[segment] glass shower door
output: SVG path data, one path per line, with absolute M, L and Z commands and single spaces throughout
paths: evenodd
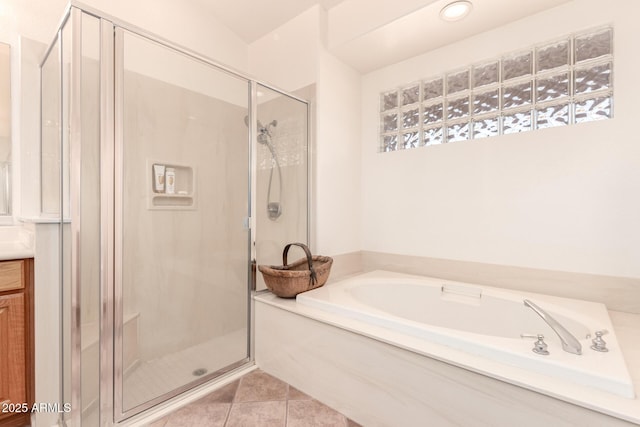
M 247 227 L 249 212 L 249 130 L 245 123 L 248 112 L 250 82 L 152 40 L 116 28 L 116 41 L 115 271 L 116 275 L 115 405 L 117 418 L 122 419 L 249 361 L 249 231 Z
M 307 102 L 275 90 L 261 84 L 256 84 L 257 100 L 256 109 L 257 123 L 256 134 L 255 205 L 254 214 L 256 226 L 255 240 L 257 264 L 278 265 L 282 263 L 282 252 L 286 244 L 293 242 L 309 243 L 309 178 L 308 123 L 309 107 Z M 303 257 L 304 253 L 298 248 L 292 250 L 290 257 L 291 262 Z M 256 286 L 259 291 L 266 288 L 262 275 L 258 273 Z M 310 89 L 303 88 L 298 95 L 310 95 Z

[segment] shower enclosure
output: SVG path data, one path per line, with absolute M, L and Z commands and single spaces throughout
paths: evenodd
M 308 242 L 309 165 L 308 134 L 309 108 L 306 101 L 231 71 L 210 60 L 96 11 L 71 5 L 41 65 L 41 207 L 44 214 L 58 218 L 60 230 L 62 361 L 62 403 L 71 403 L 72 411 L 61 416 L 66 425 L 114 425 L 199 385 L 219 379 L 252 362 L 251 335 L 251 292 L 256 288 L 255 263 L 278 264 L 283 245 L 292 241 Z

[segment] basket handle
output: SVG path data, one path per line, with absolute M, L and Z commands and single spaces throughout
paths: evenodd
M 317 280 L 316 273 L 313 267 L 313 262 L 312 255 L 309 249 L 305 244 L 301 243 L 290 243 L 285 246 L 283 253 L 283 265 L 285 269 L 288 267 L 287 258 L 289 249 L 293 245 L 301 247 L 304 251 L 306 255 L 309 269 L 310 271 L 310 286 L 316 284 Z

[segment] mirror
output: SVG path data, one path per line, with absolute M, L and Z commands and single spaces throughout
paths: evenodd
M 10 46 L 0 42 L 0 215 L 10 215 L 10 179 L 11 147 L 11 89 L 10 66 Z

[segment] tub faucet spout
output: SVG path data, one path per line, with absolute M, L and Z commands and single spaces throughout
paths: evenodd
M 574 336 L 549 314 L 541 308 L 526 298 L 524 301 L 524 305 L 530 308 L 546 322 L 553 330 L 557 334 L 561 341 L 563 350 L 580 356 L 582 347 L 579 341 Z

